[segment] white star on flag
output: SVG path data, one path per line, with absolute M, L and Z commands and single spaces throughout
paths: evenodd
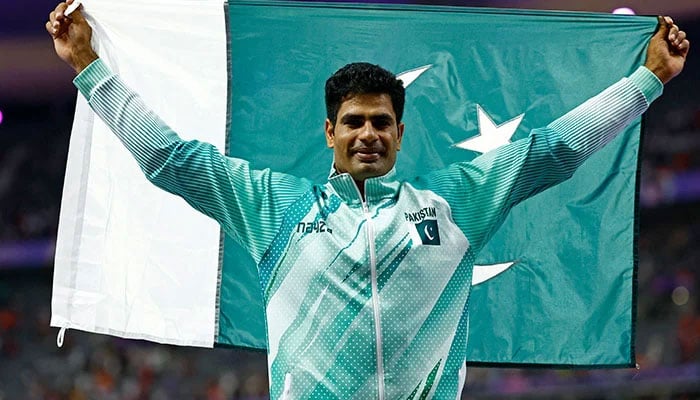
M 402 80 L 404 88 L 406 88 L 418 78 L 421 74 L 433 66 L 431 64 L 405 71 L 397 75 L 396 78 Z
M 510 120 L 499 125 L 496 125 L 491 117 L 477 104 L 477 108 L 479 131 L 479 135 L 453 145 L 463 149 L 484 153 L 488 152 L 511 142 L 511 138 L 517 129 L 525 114 L 521 114 Z

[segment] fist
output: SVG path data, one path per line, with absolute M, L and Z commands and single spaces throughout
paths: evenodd
M 689 41 L 686 37 L 686 33 L 677 26 L 669 16 L 664 17 L 659 17 L 659 29 L 650 40 L 647 52 L 645 66 L 655 74 L 664 84 L 668 82 L 680 73 L 683 69 L 690 45 Z
M 69 16 L 65 15 L 65 10 L 75 0 L 69 0 L 66 2 L 59 3 L 55 9 L 49 15 L 49 20 L 45 26 L 48 33 L 52 36 L 55 50 L 58 56 L 68 64 L 78 73 L 93 61 L 98 58 L 91 45 L 91 38 L 92 30 L 82 14 L 80 8 L 76 10 Z

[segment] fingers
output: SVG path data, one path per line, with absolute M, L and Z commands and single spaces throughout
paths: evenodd
M 665 36 L 668 43 L 673 51 L 678 54 L 683 55 L 687 54 L 690 45 L 686 32 L 681 30 L 674 22 L 672 18 L 668 16 L 659 17 L 660 27 L 660 32 Z
M 71 22 L 71 19 L 65 16 L 65 9 L 68 7 L 66 3 L 63 2 L 58 4 L 56 8 L 49 15 L 49 20 L 46 25 L 47 31 L 55 38 L 56 38 L 64 34 L 67 30 Z
M 82 5 L 72 13 L 70 15 L 66 15 L 66 11 L 69 6 L 75 2 L 75 0 L 66 0 L 68 1 L 59 3 L 53 11 L 49 15 L 49 21 L 46 26 L 47 32 L 52 35 L 54 39 L 59 37 L 68 31 L 69 26 L 74 22 L 79 24 L 85 21 L 84 17 L 80 11 L 82 7 Z
M 673 43 L 677 38 L 679 30 L 678 26 L 674 24 L 675 25 L 671 25 L 669 30 L 668 33 L 667 38 L 669 41 L 669 42 Z
M 689 47 L 689 42 L 686 38 L 686 33 L 678 28 L 678 26 L 673 25 L 670 30 L 667 40 L 672 50 L 677 53 L 683 53 Z
M 658 22 L 656 35 L 657 34 L 658 35 L 667 36 L 667 33 L 669 29 L 669 26 L 666 18 L 671 18 L 669 17 L 658 16 L 657 18 Z
M 685 39 L 677 46 L 677 52 L 685 58 L 688 54 L 690 45 L 689 40 Z
M 68 17 L 65 16 L 65 11 L 68 5 L 64 2 L 60 2 L 57 6 L 54 12 L 55 12 L 55 19 L 60 22 L 64 20 Z
M 689 41 L 687 40 L 687 36 L 685 32 L 676 28 L 676 32 L 672 32 L 673 36 L 669 36 L 669 43 L 673 49 L 677 52 L 681 54 L 687 53 L 689 46 Z
M 675 34 L 675 38 L 671 40 L 671 44 L 676 47 L 680 46 L 681 43 L 686 40 L 686 33 L 683 31 L 679 31 Z
M 52 36 L 54 36 L 54 29 L 51 22 L 49 21 L 47 21 L 45 25 L 47 32 Z

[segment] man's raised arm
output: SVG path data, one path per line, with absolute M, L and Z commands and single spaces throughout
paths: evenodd
M 578 167 L 593 154 L 615 138 L 626 126 L 639 117 L 662 92 L 663 86 L 682 71 L 690 45 L 685 33 L 678 28 L 669 17 L 659 17 L 659 28 L 649 41 L 645 63 L 627 78 L 622 79 L 544 127 L 535 129 L 527 137 L 480 156 L 468 163 L 453 164 L 438 179 L 433 175 L 432 180 L 443 180 L 449 184 L 432 184 L 449 188 L 440 194 L 453 205 L 455 222 L 468 228 L 467 235 L 476 249 L 480 248 L 505 218 L 510 209 L 518 203 L 571 177 Z M 462 190 L 465 185 L 478 185 L 479 189 L 466 192 Z
M 658 17 L 659 22 L 657 32 L 650 38 L 644 66 L 639 68 L 624 82 L 619 82 L 600 94 L 582 104 L 551 123 L 547 127 L 557 132 L 564 142 L 577 155 L 570 160 L 584 160 L 607 144 L 626 126 L 649 106 L 661 94 L 663 86 L 680 73 L 683 69 L 690 45 L 685 33 L 674 24 L 672 18 L 667 17 Z M 632 101 L 634 94 L 616 90 L 615 87 L 623 87 L 630 84 L 640 91 L 646 101 L 641 103 Z M 577 168 L 578 163 L 572 167 Z
M 181 197 L 197 210 L 213 218 L 258 261 L 274 237 L 275 230 L 282 220 L 286 207 L 302 192 L 309 189 L 311 182 L 284 174 L 251 170 L 247 161 L 225 156 L 211 144 L 195 140 L 185 141 L 152 111 L 137 94 L 132 90 L 100 59 L 91 46 L 92 30 L 78 8 L 69 16 L 64 15 L 72 0 L 60 3 L 50 15 L 46 28 L 53 39 L 57 54 L 78 73 L 74 82 L 90 106 L 115 134 L 133 156 L 148 179 L 158 187 Z

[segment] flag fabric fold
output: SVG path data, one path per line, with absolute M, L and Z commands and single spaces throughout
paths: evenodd
M 646 43 L 655 28 L 655 18 L 581 13 L 414 6 L 269 2 L 173 1 L 124 1 L 118 7 L 105 0 L 85 0 L 85 11 L 95 29 L 94 40 L 100 55 L 181 137 L 209 141 L 231 156 L 248 159 L 253 167 L 284 171 L 323 183 L 333 158 L 323 138 L 323 86 L 326 78 L 349 61 L 370 61 L 399 74 L 407 87 L 405 118 L 406 132 L 396 169 L 405 178 L 470 159 L 493 148 L 528 135 L 636 69 L 643 62 Z M 254 262 L 210 220 L 191 209 L 181 200 L 150 186 L 126 151 L 79 97 L 70 147 L 59 229 L 52 306 L 52 325 L 174 344 L 201 346 L 223 345 L 266 349 L 266 334 L 260 286 Z M 469 308 L 468 361 L 479 365 L 624 366 L 634 365 L 634 318 L 636 206 L 640 121 L 634 123 L 608 146 L 588 160 L 571 179 L 518 205 L 479 256 Z

